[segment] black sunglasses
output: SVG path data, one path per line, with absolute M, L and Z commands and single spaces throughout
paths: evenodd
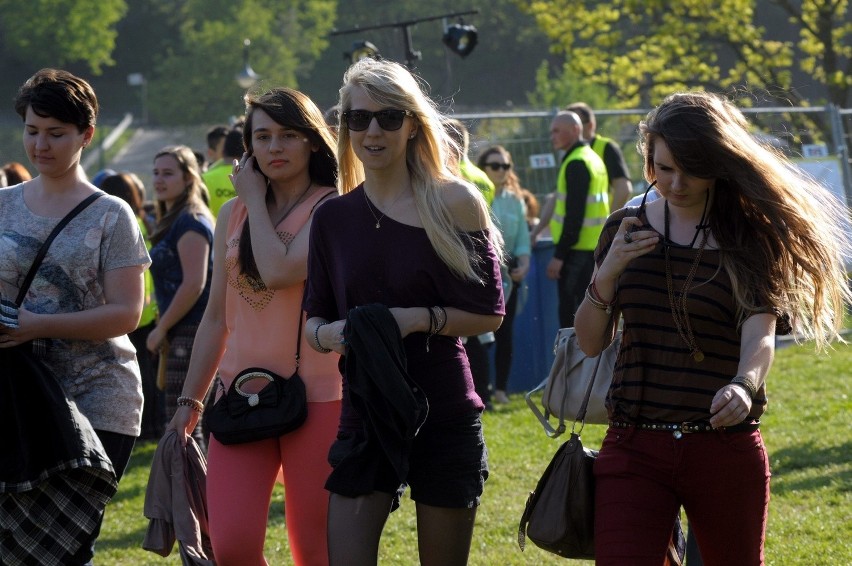
M 490 168 L 495 171 L 502 169 L 508 171 L 513 166 L 509 163 L 502 163 L 491 162 L 483 164 L 486 168 Z
M 402 127 L 405 116 L 414 116 L 414 113 L 408 110 L 394 109 L 386 109 L 374 112 L 363 110 L 347 110 L 342 113 L 342 117 L 348 128 L 353 131 L 363 131 L 368 128 L 374 116 L 380 128 L 386 131 L 394 131 L 398 130 Z

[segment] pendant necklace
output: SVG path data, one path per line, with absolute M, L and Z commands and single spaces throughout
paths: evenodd
M 277 227 L 294 209 L 302 200 L 313 184 L 313 180 L 309 180 L 309 184 L 302 192 L 296 201 L 281 215 L 273 223 L 273 228 L 277 228 Z
M 366 204 L 376 222 L 375 227 L 376 229 L 380 229 L 380 223 L 385 217 L 387 213 L 383 213 L 377 217 L 374 211 L 369 199 L 367 195 L 366 187 L 362 185 L 362 188 Z M 395 205 L 405 193 L 404 189 L 394 200 L 391 204 L 387 209 L 388 213 L 392 210 Z
M 693 332 L 690 321 L 687 302 L 689 289 L 701 260 L 702 255 L 707 243 L 709 234 L 704 222 L 709 196 L 709 190 L 701 219 L 689 248 L 693 246 L 700 232 L 704 232 L 694 260 L 685 280 L 679 298 L 675 298 L 672 272 L 669 253 L 672 243 L 669 238 L 669 206 L 667 200 L 664 205 L 664 222 L 665 232 L 664 237 L 665 269 L 668 297 L 673 319 L 679 335 L 689 348 L 691 355 L 696 362 L 704 361 L 704 354 L 698 345 Z

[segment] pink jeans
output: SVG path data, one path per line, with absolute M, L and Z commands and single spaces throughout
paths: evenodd
M 601 565 L 662 566 L 674 520 L 680 507 L 684 508 L 706 566 L 736 565 L 741 566 L 763 565 L 764 561 L 764 544 L 769 498 L 769 463 L 760 432 L 712 432 L 685 434 L 678 440 L 669 432 L 610 428 L 595 464 L 596 492 L 596 565 Z
M 291 552 L 296 565 L 328 565 L 327 536 L 327 514 L 329 493 L 323 487 L 331 470 L 327 457 L 329 448 L 336 437 L 340 412 L 340 401 L 322 403 L 308 403 L 308 419 L 299 429 L 280 438 L 228 446 L 222 445 L 211 435 L 209 444 L 207 490 L 211 541 L 218 566 L 237 565 L 242 566 L 267 565 L 263 552 L 271 494 L 279 469 L 283 467 L 286 524 Z

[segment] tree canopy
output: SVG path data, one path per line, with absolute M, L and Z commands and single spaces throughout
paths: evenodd
M 0 0 L 0 35 L 3 39 L 3 48 L 7 56 L 39 67 L 59 67 L 75 63 L 84 63 L 92 73 L 99 74 L 103 67 L 113 64 L 112 55 L 117 35 L 116 26 L 128 10 L 125 0 L 26 0 Z
M 603 3 L 593 0 L 536 0 L 529 2 L 517 0 L 519 5 L 535 17 L 539 27 L 551 40 L 551 50 L 565 57 L 565 69 L 586 81 L 605 87 L 619 106 L 627 108 L 654 104 L 673 91 L 700 87 L 720 91 L 740 91 L 748 99 L 759 88 L 763 98 L 798 106 L 808 103 L 794 83 L 794 72 L 802 71 L 825 88 L 824 101 L 848 107 L 852 90 L 852 28 L 848 0 L 764 0 L 725 0 L 719 3 L 700 0 L 613 0 Z M 769 6 L 780 9 L 789 25 L 768 26 L 760 23 L 756 5 L 761 4 L 761 17 Z M 783 35 L 792 25 L 799 38 L 787 39 Z

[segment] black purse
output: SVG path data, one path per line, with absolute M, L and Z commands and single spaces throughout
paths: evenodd
M 529 495 L 518 528 L 518 544 L 523 552 L 527 537 L 539 547 L 565 558 L 594 559 L 595 482 L 593 468 L 598 452 L 584 447 L 580 438 L 587 409 L 602 356 L 598 355 L 581 405 L 572 428 L 570 438 L 560 446 L 533 491 Z M 580 431 L 575 432 L 574 427 L 581 422 Z
M 298 373 L 300 357 L 301 333 L 301 309 L 297 328 L 296 369 L 291 377 L 284 378 L 266 369 L 254 367 L 242 371 L 234 379 L 228 391 L 223 394 L 204 417 L 210 431 L 219 443 L 231 445 L 278 437 L 294 430 L 303 424 L 307 417 L 307 402 L 305 385 Z M 255 379 L 264 379 L 270 382 L 265 387 L 256 393 L 245 392 L 241 388 L 245 383 Z

